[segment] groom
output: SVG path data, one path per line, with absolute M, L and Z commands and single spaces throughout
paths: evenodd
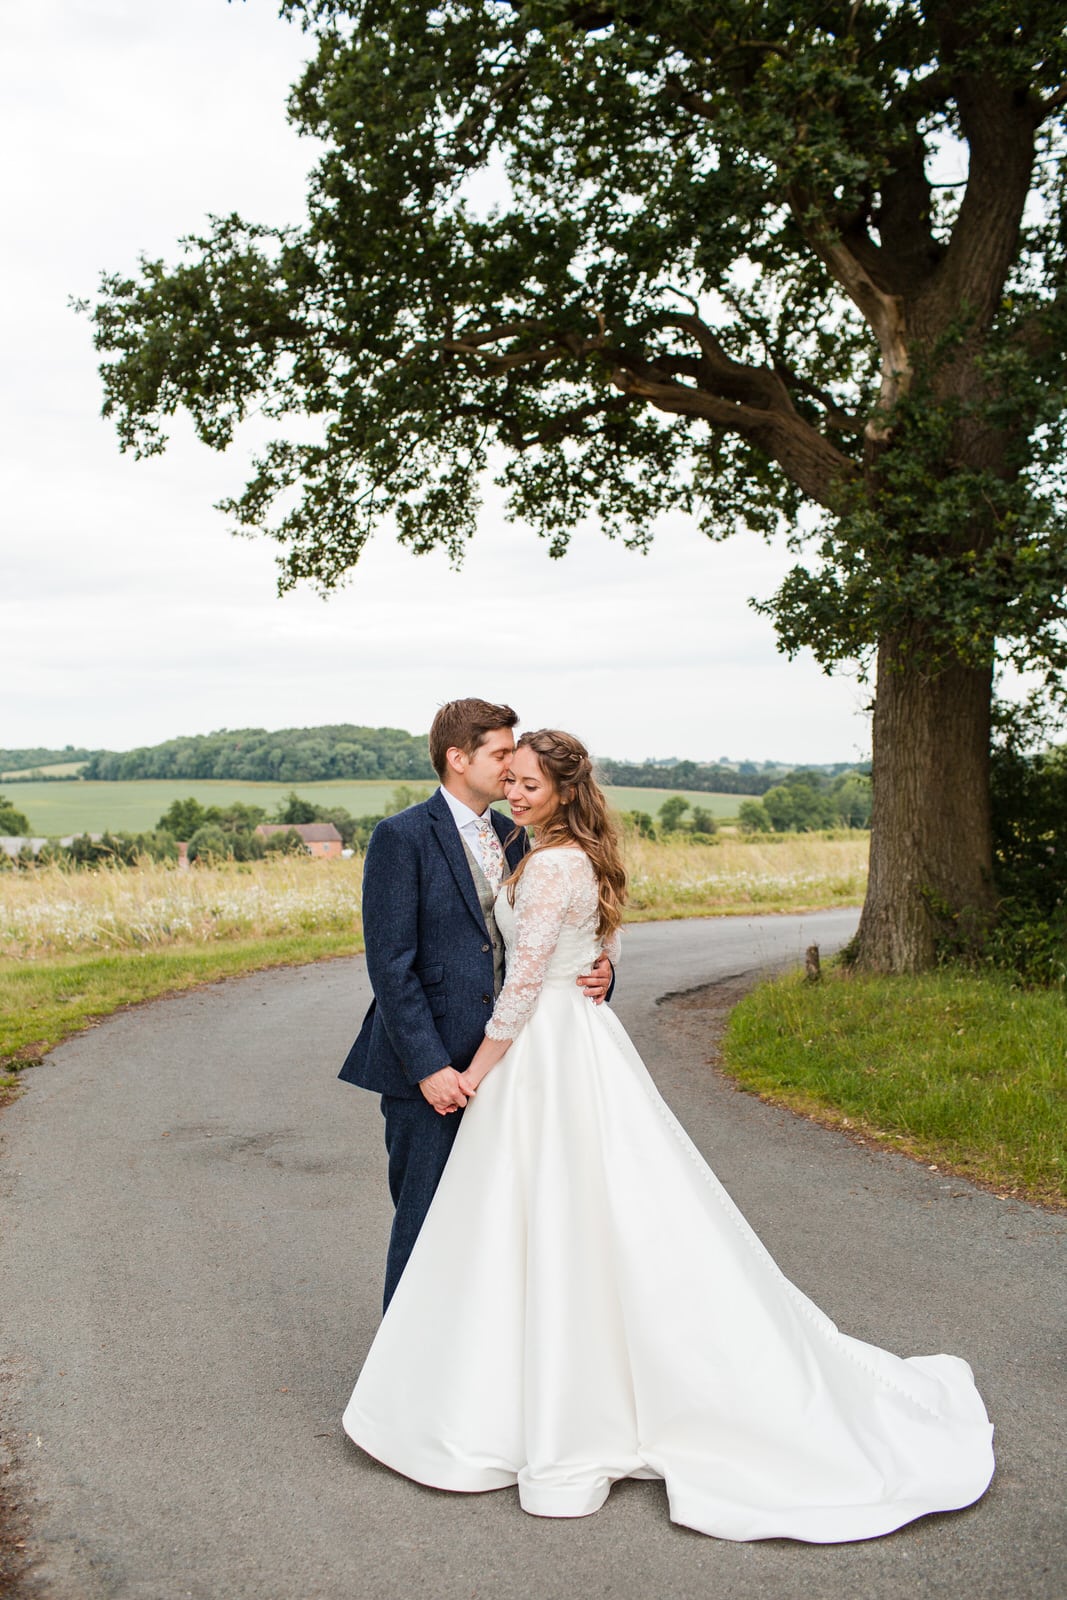
M 366 855 L 363 885 L 363 922 L 367 963 L 374 999 L 340 1073 L 340 1079 L 380 1093 L 385 1125 L 389 1184 L 395 1210 L 387 1260 L 384 1304 L 388 1306 L 443 1172 L 467 1098 L 459 1078 L 480 1043 L 504 974 L 504 947 L 492 912 L 496 891 L 527 849 L 524 838 L 505 844 L 514 826 L 490 805 L 501 798 L 514 747 L 515 711 L 478 698 L 444 704 L 435 716 L 429 734 L 430 757 L 442 785 L 429 800 L 382 821 L 374 830 Z M 578 982 L 597 1003 L 607 995 L 612 979 L 610 964 L 604 957 Z

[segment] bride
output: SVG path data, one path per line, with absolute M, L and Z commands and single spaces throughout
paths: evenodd
M 521 1507 L 535 1515 L 576 1518 L 598 1510 L 616 1479 L 664 1479 L 673 1521 L 733 1541 L 778 1537 L 830 1543 L 878 1536 L 924 1514 L 967 1506 L 984 1492 L 993 1470 L 990 1424 L 966 1361 L 946 1354 L 902 1359 L 845 1335 L 781 1273 L 659 1095 L 625 1031 L 608 1007 L 589 1005 L 574 982 L 602 949 L 616 960 L 625 878 L 615 835 L 585 748 L 568 733 L 542 731 L 521 736 L 506 789 L 515 822 L 535 830 L 536 843 L 500 891 L 495 913 L 508 947 L 506 983 L 463 1082 L 472 1095 L 435 1199 L 344 1413 L 344 1429 L 367 1453 L 422 1484 L 468 1493 L 518 1484 Z

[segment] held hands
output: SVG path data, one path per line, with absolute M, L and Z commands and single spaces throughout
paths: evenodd
M 604 1002 L 613 979 L 613 971 L 611 963 L 606 955 L 600 954 L 589 973 L 580 975 L 576 981 L 588 998 L 598 1005 Z
M 474 1093 L 474 1088 L 466 1083 L 464 1076 L 451 1067 L 447 1066 L 419 1082 L 419 1087 L 424 1097 L 434 1110 L 443 1116 L 462 1109 Z

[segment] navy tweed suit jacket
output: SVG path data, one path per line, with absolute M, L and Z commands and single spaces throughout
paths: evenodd
M 368 847 L 363 880 L 363 919 L 367 963 L 374 999 L 338 1076 L 344 1081 L 390 1096 L 418 1096 L 420 1081 L 448 1064 L 462 1072 L 480 1043 L 494 1002 L 493 957 L 488 933 L 458 829 L 446 801 L 438 790 L 430 799 L 377 824 Z M 498 812 L 489 812 L 503 845 L 515 826 Z M 511 870 L 527 848 L 524 835 L 504 850 Z

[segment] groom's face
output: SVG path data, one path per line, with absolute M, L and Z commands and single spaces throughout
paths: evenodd
M 472 756 L 465 756 L 466 766 L 463 776 L 471 794 L 486 805 L 503 798 L 505 781 L 515 749 L 514 735 L 509 727 L 488 732 Z

